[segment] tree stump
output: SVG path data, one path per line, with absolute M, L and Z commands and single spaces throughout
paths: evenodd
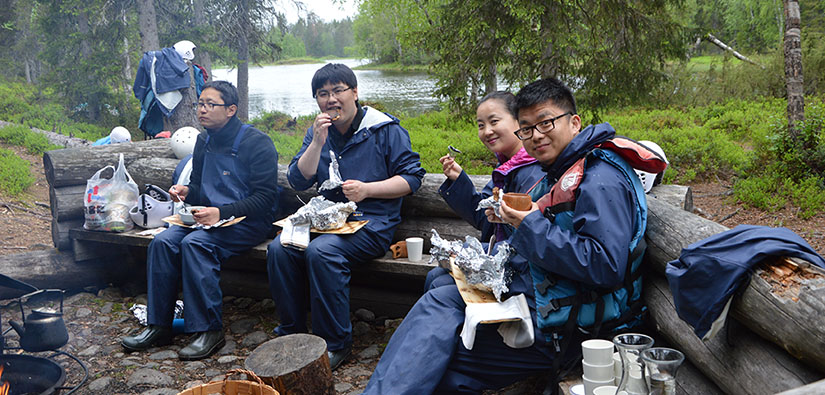
M 323 339 L 317 336 L 306 334 L 295 334 L 279 337 L 264 343 L 256 348 L 245 361 L 245 368 L 254 372 L 267 384 L 273 387 L 282 395 L 334 394 L 334 384 L 327 354 L 326 343 Z

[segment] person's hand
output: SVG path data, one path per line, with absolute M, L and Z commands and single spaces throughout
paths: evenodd
M 171 197 L 174 202 L 180 202 L 184 201 L 189 192 L 189 188 L 188 186 L 176 184 L 170 187 L 169 191 L 168 191 Z
M 193 212 L 193 216 L 197 223 L 204 225 L 210 226 L 218 222 L 220 218 L 220 212 L 218 208 L 214 207 L 207 207 Z
M 369 189 L 367 184 L 361 181 L 357 180 L 347 180 L 343 182 L 342 189 L 345 196 L 351 201 L 357 203 L 369 197 Z
M 326 141 L 328 134 L 328 130 L 332 122 L 329 113 L 322 112 L 317 115 L 315 120 L 313 124 L 313 139 L 311 144 L 320 147 L 324 145 Z
M 525 217 L 531 213 L 538 210 L 538 206 L 534 201 L 532 204 L 531 209 L 527 211 L 523 211 L 515 210 L 511 208 L 507 205 L 505 201 L 501 200 L 501 206 L 499 210 L 501 214 L 501 219 L 505 222 L 517 228 L 518 228 Z
M 462 169 L 460 165 L 455 162 L 454 158 L 449 155 L 445 155 L 438 160 L 442 163 L 443 172 L 451 181 L 455 181 L 461 173 Z

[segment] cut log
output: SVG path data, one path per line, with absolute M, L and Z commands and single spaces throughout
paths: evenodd
M 127 165 L 127 169 L 139 188 L 142 193 L 145 184 L 151 184 L 156 185 L 164 190 L 168 190 L 173 183 L 173 176 L 175 168 L 181 162 L 177 158 L 153 157 L 140 158 Z
M 55 221 L 62 222 L 84 218 L 84 205 L 83 200 L 86 188 L 85 182 L 81 185 L 68 186 L 55 188 L 49 187 L 50 201 L 50 206 L 52 217 Z
M 793 276 L 790 287 L 781 286 L 778 281 L 768 281 L 773 278 L 761 267 L 756 268 L 742 295 L 734 299 L 730 313 L 750 329 L 786 350 L 797 358 L 825 373 L 825 318 L 825 271 L 804 263 L 802 270 Z M 729 229 L 722 225 L 681 210 L 655 198 L 648 198 L 649 212 L 646 236 L 648 241 L 648 256 L 653 268 L 663 274 L 667 262 L 678 259 L 682 249 L 690 244 Z
M 82 227 L 84 222 L 84 218 L 59 222 L 53 218 L 51 224 L 51 231 L 53 243 L 56 248 L 62 251 L 72 250 L 72 242 L 69 236 L 69 230 Z
M 683 209 L 688 212 L 693 212 L 694 207 L 693 203 L 692 190 L 690 186 L 686 186 L 671 184 L 661 184 L 652 188 L 648 195 L 653 196 L 667 203 Z
M 116 261 L 96 260 L 79 263 L 75 262 L 71 253 L 60 252 L 54 249 L 45 249 L 0 256 L 0 272 L 10 277 L 27 283 L 39 288 L 54 288 L 68 290 L 77 290 L 89 286 L 105 286 L 110 283 L 120 283 L 129 280 L 136 272 L 141 273 L 146 272 L 144 268 L 128 258 L 121 258 Z M 19 291 L 0 288 L 0 298 L 5 299 L 20 296 Z
M 727 329 L 735 331 L 726 338 L 723 333 L 708 341 L 703 341 L 693 334 L 692 328 L 677 316 L 668 284 L 664 278 L 657 275 L 649 275 L 646 280 L 644 296 L 656 329 L 689 358 L 691 362 L 718 385 L 727 394 L 768 394 L 798 387 L 822 378 L 822 374 L 793 357 L 777 346 L 760 337 L 740 324 L 732 328 L 729 322 Z
M 282 395 L 299 394 L 335 394 L 334 383 L 327 354 L 326 343 L 323 339 L 317 336 L 306 334 L 294 334 L 276 338 L 268 341 L 257 347 L 247 358 L 244 364 L 246 369 L 253 372 Z
M 59 187 L 85 184 L 87 179 L 100 169 L 108 165 L 117 166 L 119 154 L 123 153 L 126 166 L 138 158 L 156 157 L 175 158 L 170 146 L 168 139 L 155 139 L 157 140 L 139 141 L 130 143 L 60 149 L 46 152 L 43 158 L 45 175 L 50 186 Z

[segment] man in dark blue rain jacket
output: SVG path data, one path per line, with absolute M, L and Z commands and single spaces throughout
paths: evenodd
M 241 122 L 236 116 L 238 97 L 236 88 L 225 80 L 206 83 L 197 104 L 199 121 L 206 131 L 199 136 L 194 149 L 190 181 L 188 185 L 173 185 L 169 191 L 175 201 L 184 201 L 188 204 L 207 206 L 193 214 L 199 226 L 194 228 L 173 226 L 157 235 L 149 245 L 147 260 L 148 298 L 148 328 L 136 335 L 122 338 L 122 346 L 131 351 L 144 350 L 157 345 L 169 344 L 172 337 L 172 324 L 178 282 L 182 280 L 184 307 L 184 331 L 195 334 L 188 345 L 178 352 L 181 360 L 196 360 L 210 356 L 225 344 L 222 317 L 222 294 L 219 285 L 220 265 L 227 259 L 263 242 L 270 232 L 278 204 L 277 168 L 278 154 L 270 138 L 260 131 Z M 231 226 L 211 227 L 219 221 L 243 216 L 247 218 Z
M 365 227 L 350 235 L 314 234 L 305 250 L 283 246 L 279 235 L 268 247 L 267 264 L 271 292 L 279 314 L 280 324 L 274 331 L 279 335 L 307 332 L 306 319 L 308 307 L 312 313 L 312 331 L 326 341 L 332 368 L 336 369 L 351 352 L 352 328 L 349 316 L 349 283 L 352 266 L 386 253 L 400 219 L 401 198 L 418 190 L 425 172 L 421 167 L 419 155 L 412 151 L 408 132 L 400 126 L 397 119 L 382 112 L 359 104 L 356 76 L 350 68 L 341 64 L 327 64 L 316 72 L 312 80 L 312 92 L 321 111 L 306 135 L 300 150 L 289 165 L 288 182 L 295 190 L 304 190 L 329 180 L 330 150 L 337 157 L 343 186 L 320 192 L 326 199 L 336 202 L 351 201 L 357 203 L 357 211 L 352 214 L 352 220 L 369 220 Z
M 479 393 L 485 389 L 500 388 L 537 373 L 556 375 L 560 368 L 575 360 L 578 343 L 584 337 L 576 326 L 592 325 L 594 312 L 583 308 L 579 314 L 570 314 L 571 306 L 557 310 L 569 313 L 556 322 L 558 331 L 539 323 L 545 316 L 536 302 L 536 295 L 562 290 L 564 282 L 584 290 L 611 290 L 624 284 L 633 244 L 643 232 L 645 211 L 640 210 L 639 196 L 644 200 L 641 182 L 629 166 L 612 163 L 595 150 L 596 145 L 614 137 L 615 132 L 608 123 L 582 128 L 571 91 L 559 81 L 551 78 L 526 85 L 517 96 L 518 120 L 521 127 L 517 133 L 528 153 L 542 164 L 546 177 L 530 192 L 535 201 L 557 184 L 571 192 L 575 187 L 575 199 L 563 206 L 563 211 L 554 213 L 538 209 L 536 202 L 530 211 L 515 211 L 502 202 L 502 218 L 516 229 L 508 240 L 516 252 L 509 264 L 514 273 L 509 292 L 502 299 L 519 294 L 525 294 L 534 326 L 535 342 L 522 348 L 513 348 L 504 343 L 497 324 L 478 325 L 472 349 L 467 349 L 459 337 L 465 318 L 465 305 L 455 284 L 429 289 L 413 307 L 393 335 L 363 394 Z M 541 286 L 533 272 L 554 277 L 549 288 L 536 291 Z M 584 172 L 570 178 L 567 171 L 585 157 Z M 572 331 L 562 331 L 569 314 L 574 318 Z M 613 305 L 613 293 L 600 294 Z M 558 339 L 564 339 L 572 346 L 558 347 Z M 607 304 L 604 315 L 615 307 Z

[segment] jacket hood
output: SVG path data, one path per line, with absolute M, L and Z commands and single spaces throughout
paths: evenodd
M 504 184 L 504 180 L 509 173 L 519 168 L 535 163 L 537 160 L 528 154 L 524 148 L 522 147 L 512 158 L 502 163 L 502 157 L 496 154 L 497 159 L 499 160 L 500 164 L 493 172 L 492 176 L 495 186 L 502 187 Z
M 367 106 L 362 106 L 365 112 L 364 117 L 363 117 L 359 126 L 355 133 L 359 133 L 361 131 L 365 129 L 369 129 L 382 126 L 385 124 L 393 122 L 398 122 L 397 119 L 382 112 Z
M 542 166 L 549 176 L 555 180 L 574 163 L 589 152 L 597 145 L 614 137 L 616 133 L 612 126 L 607 123 L 602 123 L 595 125 L 590 125 L 581 130 L 571 141 L 551 166 Z

